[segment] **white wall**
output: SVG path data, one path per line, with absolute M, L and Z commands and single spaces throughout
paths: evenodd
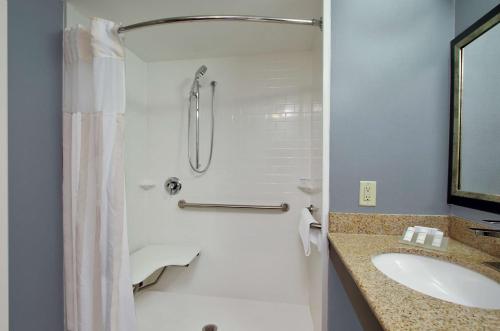
M 132 252 L 143 246 L 147 239 L 144 235 L 144 228 L 145 224 L 141 221 L 146 213 L 148 195 L 138 185 L 144 179 L 150 160 L 150 154 L 148 151 L 148 143 L 149 139 L 148 130 L 148 126 L 149 118 L 147 110 L 147 63 L 144 62 L 133 53 L 127 50 L 125 66 L 126 74 L 126 111 L 125 116 L 126 120 L 125 137 L 125 160 L 126 182 L 127 216 L 128 221 L 129 247 Z
M 201 245 L 202 254 L 189 268 L 170 269 L 156 288 L 161 290 L 206 295 L 233 297 L 302 304 L 308 304 L 307 267 L 297 232 L 299 211 L 310 203 L 310 196 L 297 189 L 297 178 L 311 176 L 312 82 L 312 52 L 149 63 L 147 77 L 147 119 L 137 113 L 137 123 L 127 120 L 127 142 L 135 141 L 136 147 L 127 147 L 127 159 L 136 165 L 128 164 L 127 178 L 130 248 L 136 249 L 148 243 L 174 242 Z M 206 123 L 209 107 L 209 80 L 217 80 L 216 100 L 215 149 L 212 165 L 204 176 L 195 176 L 189 169 L 187 161 L 187 96 L 194 72 L 202 64 L 209 66 L 202 90 L 202 123 Z M 277 204 L 286 201 L 292 206 L 288 213 L 181 210 L 176 206 L 179 199 L 198 202 L 207 202 Z M 178 176 L 184 185 L 181 194 L 170 196 L 163 191 L 163 182 L 170 176 Z M 154 182 L 157 188 L 146 192 L 133 189 L 143 180 Z M 207 141 L 208 128 L 202 125 L 202 143 Z M 128 75 L 127 82 L 142 81 Z M 206 143 L 201 148 L 206 151 Z
M 8 156 L 7 151 L 7 2 L 4 0 L 0 0 L 0 330 L 8 330 L 8 209 L 8 190 L 7 181 L 8 177 L 7 168 L 7 160 Z
M 88 27 L 90 23 L 90 18 L 80 13 L 71 3 L 67 2 L 65 2 L 66 9 L 65 12 L 66 17 L 65 18 L 65 26 L 69 27 L 70 26 L 80 25 Z

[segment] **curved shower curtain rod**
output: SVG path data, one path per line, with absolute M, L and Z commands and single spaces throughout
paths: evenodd
M 164 18 L 141 22 L 129 25 L 123 26 L 118 29 L 119 33 L 127 32 L 135 29 L 164 24 L 189 22 L 206 21 L 241 21 L 248 22 L 271 23 L 277 23 L 301 25 L 317 26 L 322 30 L 322 19 L 295 19 L 271 17 L 253 16 L 231 15 L 202 15 L 200 16 L 183 16 Z

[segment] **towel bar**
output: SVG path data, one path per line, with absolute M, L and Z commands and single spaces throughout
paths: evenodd
M 270 210 L 281 210 L 282 212 L 286 212 L 289 210 L 289 206 L 286 202 L 279 205 L 250 205 L 228 204 L 224 204 L 202 203 L 189 203 L 184 200 L 178 200 L 178 207 L 182 209 L 187 208 L 222 208 L 243 209 L 247 209 Z
M 319 223 L 311 223 L 310 226 L 310 228 L 318 229 L 322 229 L 322 225 Z M 311 214 L 319 208 L 317 208 L 312 204 L 308 207 L 305 208 L 311 213 Z
M 319 208 L 316 207 L 312 204 L 308 207 L 305 208 L 308 209 L 311 214 Z
M 310 226 L 311 228 L 318 229 L 322 229 L 322 225 L 318 223 L 311 223 Z

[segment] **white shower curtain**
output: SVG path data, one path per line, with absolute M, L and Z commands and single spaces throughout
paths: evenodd
M 73 331 L 133 331 L 136 327 L 134 304 L 130 277 L 125 204 L 123 138 L 125 103 L 124 48 L 117 32 L 118 27 L 115 23 L 100 19 L 92 19 L 90 32 L 81 26 L 67 29 L 64 33 L 64 93 L 63 116 L 63 177 L 64 263 L 66 329 Z

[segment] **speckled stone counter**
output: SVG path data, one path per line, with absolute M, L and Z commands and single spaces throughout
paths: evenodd
M 330 242 L 382 327 L 387 330 L 500 330 L 500 310 L 490 310 L 466 307 L 441 300 L 422 294 L 396 282 L 383 274 L 372 264 L 371 257 L 382 253 L 401 252 L 429 256 L 461 265 L 481 273 L 495 280 L 500 282 L 500 273 L 480 263 L 487 261 L 500 261 L 499 259 L 450 238 L 447 252 L 434 251 L 405 245 L 398 243 L 399 235 L 355 233 L 343 233 L 329 232 Z

